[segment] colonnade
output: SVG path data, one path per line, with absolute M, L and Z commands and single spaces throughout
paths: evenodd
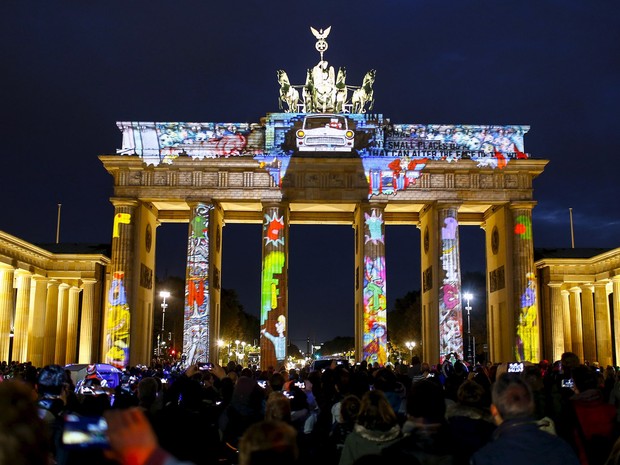
M 81 253 L 75 251 L 75 246 L 70 246 L 71 253 L 52 253 L 18 238 L 0 231 L 0 361 L 16 360 L 22 362 L 30 361 L 33 365 L 38 367 L 50 364 L 89 363 L 99 360 L 101 353 L 101 342 L 102 298 L 106 280 L 107 252 L 100 248 L 87 245 Z
M 545 326 L 544 330 L 545 352 L 548 357 L 558 360 L 563 352 L 574 352 L 582 361 L 597 362 L 602 366 L 617 365 L 620 360 L 620 346 L 618 342 L 620 335 L 620 252 L 616 250 L 582 258 L 559 258 L 541 257 L 536 263 L 541 284 L 541 298 L 545 312 Z
M 100 306 L 95 306 L 95 287 L 98 282 L 94 279 L 64 280 L 52 279 L 26 271 L 2 265 L 0 269 L 0 360 L 31 361 L 34 366 L 43 366 L 49 364 L 90 363 L 99 352 L 97 345 L 99 338 L 93 330 L 96 313 L 100 314 Z

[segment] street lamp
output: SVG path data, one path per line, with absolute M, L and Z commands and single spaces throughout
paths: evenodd
M 220 338 L 217 342 L 218 350 L 218 361 L 219 365 L 222 365 L 223 359 L 222 354 L 222 350 L 224 346 L 225 348 L 226 342 L 221 339 Z
M 413 350 L 416 346 L 416 343 L 413 341 L 408 341 L 405 343 L 406 347 L 410 350 L 410 359 L 412 359 L 413 355 Z
M 471 325 L 470 322 L 470 312 L 472 308 L 470 305 L 470 301 L 473 300 L 473 295 L 467 292 L 463 294 L 463 297 L 466 301 L 467 321 L 468 348 L 468 360 L 470 364 L 475 365 L 475 354 L 473 354 L 472 349 Z
M 236 348 L 236 359 L 238 365 L 239 363 L 239 348 L 240 340 L 235 340 Z
M 161 308 L 162 306 L 162 318 L 161 331 L 158 337 L 158 357 L 161 357 L 161 345 L 163 341 L 165 328 L 165 312 L 168 305 L 165 300 L 171 296 L 170 292 L 166 291 L 162 291 L 158 294 L 162 299 Z

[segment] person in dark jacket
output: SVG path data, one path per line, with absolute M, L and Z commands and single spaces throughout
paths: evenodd
M 498 426 L 493 435 L 493 440 L 474 454 L 471 461 L 472 465 L 486 465 L 499 464 L 503 465 L 544 463 L 548 465 L 578 465 L 579 461 L 576 455 L 567 443 L 558 437 L 540 429 L 534 417 L 534 399 L 529 385 L 518 376 L 514 374 L 504 373 L 498 378 L 493 387 L 491 411 Z

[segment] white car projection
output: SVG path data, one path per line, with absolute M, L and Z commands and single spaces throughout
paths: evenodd
M 307 115 L 304 119 L 302 128 L 296 131 L 296 144 L 299 151 L 323 151 L 344 152 L 351 151 L 354 146 L 354 131 L 349 129 L 346 117 L 340 115 L 326 114 L 319 114 L 315 115 Z

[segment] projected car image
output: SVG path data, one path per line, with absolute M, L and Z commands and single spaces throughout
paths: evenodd
M 302 128 L 296 131 L 296 144 L 299 151 L 328 151 L 341 152 L 352 151 L 354 144 L 354 131 L 349 129 L 346 117 L 340 115 L 328 114 L 319 114 L 315 115 L 307 115 L 304 119 Z

